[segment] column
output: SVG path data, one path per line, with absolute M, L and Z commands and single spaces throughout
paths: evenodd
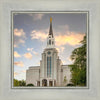
M 42 80 L 40 80 L 40 85 L 42 88 Z
M 47 80 L 47 85 L 49 88 L 49 80 Z
M 36 87 L 37 85 L 37 80 L 36 82 Z
M 53 87 L 54 85 L 54 79 L 53 81 Z

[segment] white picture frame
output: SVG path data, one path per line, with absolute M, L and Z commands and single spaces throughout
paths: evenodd
M 99 8 L 100 10 L 99 3 L 100 3 L 99 0 L 91 1 L 92 0 L 85 1 L 87 0 L 77 0 L 75 3 L 74 0 L 59 1 L 55 0 L 48 1 L 44 0 L 45 1 L 39 0 L 31 0 L 27 1 L 23 0 L 19 1 L 7 0 L 9 1 L 3 0 L 1 0 L 0 7 L 1 13 L 0 11 L 0 16 L 1 16 L 0 20 L 1 30 L 0 28 L 1 51 L 0 53 L 1 57 L 0 62 L 1 60 L 0 69 L 0 81 L 1 79 L 0 86 L 0 98 L 3 100 L 11 100 L 11 99 L 15 100 L 19 99 L 24 100 L 24 99 L 35 100 L 67 100 L 65 99 L 74 100 L 92 100 L 99 100 L 100 98 L 100 88 L 99 83 L 100 85 L 99 71 L 99 61 L 100 57 L 99 46 L 100 39 L 98 38 L 100 37 L 99 30 L 99 25 L 100 15 Z M 89 13 L 89 38 L 88 43 L 89 41 L 88 49 L 89 47 L 89 64 L 88 62 L 89 68 L 89 88 L 85 89 L 61 89 L 47 89 L 49 88 L 43 89 L 29 89 L 19 88 L 21 89 L 16 88 L 12 88 L 11 85 L 11 61 L 12 56 L 11 55 L 11 31 L 11 11 L 15 11 L 13 10 L 22 11 L 66 11 L 88 11 Z

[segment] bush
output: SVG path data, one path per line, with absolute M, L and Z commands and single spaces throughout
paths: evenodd
M 74 85 L 70 83 L 65 86 L 74 86 Z
M 30 84 L 32 83 L 28 84 L 26 85 L 28 86 L 34 86 L 34 84 Z

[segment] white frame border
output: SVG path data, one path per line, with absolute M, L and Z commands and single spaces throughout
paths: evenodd
M 3 100 L 68 100 L 99 100 L 100 98 L 100 77 L 99 79 L 100 73 L 100 49 L 100 44 L 99 46 L 100 40 L 100 1 L 98 0 L 60 0 L 50 0 L 52 1 L 46 0 L 27 0 L 29 1 L 23 0 L 18 1 L 14 0 L 0 0 L 0 43 L 1 41 L 0 48 L 0 92 L 0 98 Z M 11 68 L 11 43 L 11 36 L 10 25 L 11 21 L 10 16 L 10 12 L 14 10 L 19 10 L 24 11 L 28 10 L 39 11 L 71 11 L 69 10 L 78 11 L 89 11 L 89 55 L 89 84 L 89 89 L 11 89 L 11 72 L 10 74 Z
M 12 82 L 11 87 L 13 89 L 89 89 L 89 67 L 88 63 L 89 59 L 88 57 L 89 57 L 88 51 L 88 47 L 89 43 L 88 44 L 89 37 L 88 39 L 89 35 L 89 11 L 48 11 L 50 12 L 46 11 L 40 11 L 42 12 L 36 11 L 11 11 L 11 28 L 12 40 L 11 38 L 12 42 L 11 40 L 12 48 L 11 46 L 12 52 L 11 50 L 12 58 L 12 62 L 11 60 L 12 66 L 11 70 L 12 68 L 11 74 L 12 80 L 11 84 Z M 87 61 L 86 74 L 87 78 L 86 76 L 87 84 L 86 82 L 87 86 L 81 87 L 83 86 L 77 87 L 79 86 L 73 87 L 15 87 L 13 86 L 14 72 L 14 54 L 13 56 L 14 52 L 13 47 L 14 49 L 13 45 L 14 47 L 13 41 L 14 43 L 13 39 L 14 35 L 13 34 L 13 29 L 14 31 L 13 26 L 13 14 L 17 14 L 18 13 L 24 14 L 23 13 L 27 14 L 28 12 L 28 14 L 31 13 L 35 14 L 36 13 L 40 13 L 38 14 L 42 13 L 40 14 L 53 13 L 62 13 L 60 14 L 65 13 L 77 13 L 75 14 L 80 13 L 86 13 L 87 15 L 87 20 L 86 18 L 87 22 L 87 26 L 86 24 L 87 28 L 86 32 L 87 31 L 86 35 L 87 37 Z

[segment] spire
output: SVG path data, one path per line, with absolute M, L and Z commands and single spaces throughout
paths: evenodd
M 55 41 L 53 36 L 52 23 L 52 18 L 50 16 L 50 25 L 49 34 L 47 38 L 47 48 L 54 48 L 55 46 Z
M 52 35 L 53 38 L 53 34 L 52 25 L 52 17 L 50 17 L 50 24 L 49 35 Z

